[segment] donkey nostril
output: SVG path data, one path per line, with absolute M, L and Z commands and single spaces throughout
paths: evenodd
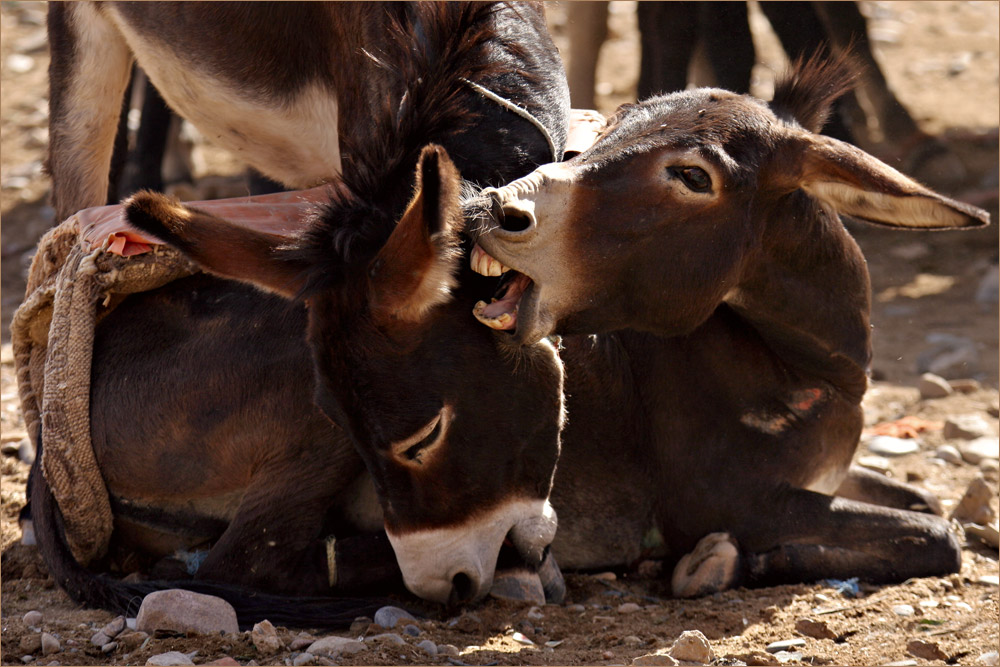
M 510 232 L 523 232 L 531 226 L 531 218 L 527 215 L 519 211 L 506 209 L 502 211 L 502 215 L 499 218 L 500 225 L 503 230 Z
M 475 594 L 474 586 L 471 578 L 463 572 L 461 572 L 453 576 L 453 584 L 451 596 L 451 602 L 454 604 L 459 604 L 471 601 Z

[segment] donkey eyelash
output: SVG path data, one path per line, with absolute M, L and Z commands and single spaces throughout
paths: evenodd
M 439 413 L 424 426 L 411 436 L 403 440 L 392 443 L 390 448 L 393 455 L 400 463 L 411 465 L 424 465 L 423 454 L 433 448 L 443 440 L 443 436 L 451 419 L 451 410 L 449 406 L 444 406 Z

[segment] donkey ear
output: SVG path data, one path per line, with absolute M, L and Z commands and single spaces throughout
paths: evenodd
M 387 324 L 392 321 L 419 322 L 431 308 L 447 301 L 455 284 L 454 276 L 460 255 L 459 232 L 462 222 L 460 204 L 461 181 L 457 170 L 442 147 L 428 144 L 422 151 L 416 172 L 416 193 L 388 240 L 369 266 L 372 311 L 377 323 Z
M 838 212 L 875 224 L 897 227 L 932 230 L 983 226 L 989 223 L 989 214 L 982 209 L 941 196 L 852 145 L 832 138 L 816 135 L 806 135 L 798 144 L 802 148 L 800 177 L 797 185 Z
M 305 266 L 288 258 L 280 249 L 289 240 L 285 237 L 257 231 L 239 226 L 205 211 L 185 206 L 178 201 L 161 194 L 145 191 L 134 195 L 124 202 L 126 220 L 135 227 L 151 234 L 177 249 L 208 272 L 224 277 L 248 283 L 289 298 L 295 297 L 304 284 Z

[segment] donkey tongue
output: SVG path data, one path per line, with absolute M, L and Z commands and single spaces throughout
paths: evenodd
M 506 291 L 500 299 L 496 299 L 487 305 L 484 301 L 480 301 L 475 305 L 473 313 L 477 320 L 489 327 L 499 330 L 511 330 L 515 328 L 519 301 L 525 290 L 532 281 L 525 275 L 517 273 L 508 281 Z

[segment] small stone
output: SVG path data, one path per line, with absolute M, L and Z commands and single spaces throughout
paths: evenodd
M 900 660 L 889 663 L 887 663 L 882 667 L 915 667 L 919 663 L 914 660 Z
M 532 646 L 536 643 L 520 632 L 514 632 L 510 637 L 516 642 L 528 646 Z
M 976 581 L 976 583 L 984 585 L 993 586 L 1000 586 L 1000 576 L 994 575 L 984 575 L 979 577 Z
M 775 654 L 781 651 L 787 651 L 792 648 L 801 647 L 806 645 L 806 640 L 799 638 L 783 640 L 770 643 L 764 648 L 768 653 Z
M 931 399 L 942 398 L 951 395 L 953 391 L 950 385 L 944 378 L 932 373 L 924 373 L 921 377 L 917 387 L 920 393 L 921 398 L 926 399 Z
M 992 437 L 981 437 L 968 442 L 959 444 L 958 448 L 963 458 L 970 464 L 977 465 L 984 459 L 1000 459 L 1000 438 Z
M 890 470 L 890 463 L 887 458 L 880 456 L 867 455 L 869 456 L 859 456 L 856 463 L 861 467 L 885 474 Z
M 425 639 L 416 644 L 417 647 L 426 653 L 431 656 L 435 656 L 438 654 L 438 650 L 437 646 L 433 641 Z
M 126 618 L 126 627 L 130 630 L 134 631 L 137 630 L 137 618 Z
M 35 59 L 30 56 L 18 53 L 14 53 L 8 56 L 6 63 L 7 68 L 12 72 L 18 74 L 23 74 L 31 71 L 35 65 Z
M 288 647 L 292 651 L 298 651 L 312 644 L 317 639 L 306 633 L 303 632 L 292 639 Z M 353 628 L 351 632 L 353 633 Z
M 802 660 L 803 654 L 800 652 L 779 651 L 774 654 L 775 659 L 781 664 L 792 662 L 797 662 Z
M 124 616 L 118 616 L 103 627 L 101 631 L 108 637 L 113 639 L 126 629 L 126 620 Z
M 935 642 L 924 640 L 910 640 L 907 645 L 907 652 L 915 657 L 930 660 L 946 660 L 948 657 Z
M 374 642 L 385 642 L 397 645 L 406 645 L 405 639 L 399 635 L 394 633 L 383 633 L 374 635 L 365 639 L 365 642 L 373 643 Z
M 611 582 L 615 582 L 617 579 L 616 573 L 608 571 L 610 572 L 605 572 L 599 573 L 592 575 L 593 578 L 600 581 Z
M 866 443 L 868 449 L 871 453 L 882 456 L 900 456 L 913 453 L 919 450 L 919 445 L 917 441 L 913 439 L 898 438 L 890 436 L 880 436 L 876 435 L 869 438 Z
M 41 635 L 33 633 L 32 634 L 21 636 L 19 643 L 20 652 L 24 654 L 32 654 L 38 652 L 41 648 Z
M 537 573 L 523 570 L 510 570 L 496 573 L 489 594 L 492 598 L 526 602 L 536 605 L 545 605 L 545 592 L 540 578 Z
M 806 618 L 796 620 L 795 630 L 803 635 L 817 639 L 835 639 L 837 635 L 831 630 L 825 622 Z
M 21 657 L 21 659 L 22 663 L 26 664 L 30 663 L 34 660 L 34 656 L 30 655 L 25 655 Z
M 532 620 L 540 620 L 544 619 L 544 615 L 541 611 L 539 607 L 535 606 L 530 608 L 526 614 L 526 617 Z
M 684 662 L 693 662 L 704 664 L 711 662 L 714 658 L 714 654 L 708 641 L 704 634 L 696 629 L 692 631 L 684 631 L 677 639 L 669 650 L 669 655 L 676 660 Z
M 153 666 L 162 667 L 184 665 L 194 665 L 193 661 L 185 654 L 178 651 L 171 651 L 166 653 L 151 656 L 145 663 L 148 666 Z
M 32 610 L 25 613 L 22 619 L 25 625 L 36 628 L 42 625 L 44 618 L 43 614 L 40 611 Z
M 43 655 L 47 656 L 60 651 L 61 647 L 60 642 L 51 634 L 44 632 L 41 635 L 41 650 Z
M 645 642 L 641 638 L 635 635 L 629 635 L 624 637 L 622 641 L 629 646 L 642 646 Z
M 180 589 L 169 589 L 148 594 L 142 602 L 137 618 L 137 629 L 144 631 L 166 630 L 197 634 L 238 633 L 239 629 L 235 611 L 229 603 L 218 597 L 196 593 Z
M 350 634 L 356 636 L 365 634 L 369 627 L 373 623 L 372 619 L 365 616 L 361 616 L 354 619 L 349 629 Z M 310 642 L 315 640 L 313 637 Z
M 630 614 L 641 610 L 641 608 L 638 604 L 631 602 L 627 602 L 629 603 L 624 603 L 618 606 L 617 612 L 621 614 Z
M 417 620 L 408 611 L 394 606 L 385 606 L 376 611 L 374 618 L 374 622 L 384 628 L 393 628 L 401 621 L 411 622 Z
M 937 448 L 934 455 L 937 458 L 952 464 L 958 465 L 964 462 L 959 450 L 953 446 L 945 443 Z
M 902 604 L 898 605 L 891 606 L 891 611 L 898 616 L 905 617 L 913 616 L 915 613 L 914 607 L 908 604 Z
M 971 414 L 951 417 L 944 422 L 943 434 L 946 439 L 954 439 L 973 440 L 988 435 L 991 431 L 990 424 L 981 416 L 977 414 Z
M 996 305 L 1000 296 L 1000 267 L 994 265 L 987 270 L 980 282 L 977 288 L 975 298 L 978 303 L 990 305 Z
M 976 664 L 983 665 L 990 667 L 997 667 L 1000 663 L 1000 654 L 996 650 L 981 654 L 976 660 Z
M 149 636 L 146 632 L 136 631 L 130 631 L 128 632 L 124 632 L 117 637 L 116 638 L 116 642 L 127 652 L 134 650 L 140 646 Z
M 21 461 L 26 464 L 29 465 L 33 464 L 36 455 L 35 448 L 30 439 L 26 438 L 20 441 L 18 449 L 18 456 Z
M 637 657 L 632 661 L 632 665 L 639 666 L 655 667 L 666 666 L 673 666 L 679 664 L 677 660 L 665 653 L 655 653 Z
M 283 644 L 278 636 L 275 628 L 270 621 L 264 620 L 254 625 L 251 632 L 251 638 L 252 642 L 258 651 L 266 655 L 277 653 L 283 648 Z
M 114 641 L 107 643 L 100 648 L 103 653 L 110 653 L 114 651 L 118 646 L 118 642 Z
M 990 504 L 994 495 L 984 477 L 980 474 L 973 479 L 962 498 L 951 514 L 950 518 L 966 523 L 986 525 L 994 518 L 994 512 Z
M 937 600 L 929 599 L 925 599 L 927 600 L 922 600 L 918 603 L 921 608 L 930 609 L 936 608 L 940 606 L 940 604 Z
M 748 653 L 735 656 L 734 657 L 744 662 L 749 666 L 758 666 L 758 667 L 779 665 L 779 662 L 773 655 L 757 650 Z
M 442 656 L 455 657 L 460 656 L 460 650 L 456 646 L 449 644 L 438 644 L 437 647 L 437 654 Z
M 109 642 L 112 639 L 106 635 L 102 630 L 94 634 L 90 639 L 90 643 L 96 647 L 100 647 Z
M 417 626 L 412 624 L 407 624 L 403 629 L 403 633 L 409 636 L 416 637 L 420 635 L 422 631 Z
M 994 473 L 1000 471 L 1000 460 L 997 459 L 983 458 L 979 464 L 980 470 L 985 473 Z
M 233 658 L 229 656 L 225 656 L 223 657 L 203 664 L 207 665 L 219 667 L 239 667 L 240 663 Z
M 307 652 L 301 653 L 293 659 L 292 663 L 294 667 L 299 667 L 310 664 L 313 661 L 314 657 L 311 653 Z
M 327 656 L 335 659 L 343 655 L 350 655 L 364 650 L 365 646 L 362 642 L 355 640 L 337 636 L 329 636 L 320 639 L 312 643 L 308 648 L 308 652 L 317 655 Z
M 971 536 L 979 539 L 989 546 L 995 549 L 1000 548 L 1000 525 L 994 523 L 991 525 L 965 524 L 963 527 L 967 537 Z
M 583 613 L 586 611 L 586 607 L 581 604 L 573 604 L 566 607 L 567 612 L 574 613 Z

